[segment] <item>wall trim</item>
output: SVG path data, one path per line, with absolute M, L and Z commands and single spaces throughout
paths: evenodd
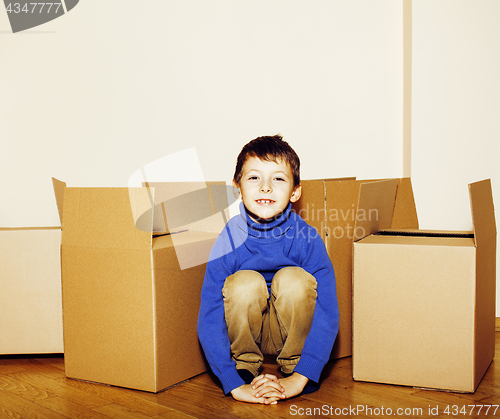
M 412 118 L 412 0 L 403 0 L 403 177 L 411 177 L 411 140 Z

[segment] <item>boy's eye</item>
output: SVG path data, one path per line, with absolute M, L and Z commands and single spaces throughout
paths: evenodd
M 256 180 L 259 178 L 256 176 L 251 176 L 247 179 L 252 180 Z
M 285 181 L 285 179 L 280 177 L 275 178 L 276 181 Z

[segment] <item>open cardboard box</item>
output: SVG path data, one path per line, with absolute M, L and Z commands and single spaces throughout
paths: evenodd
M 307 223 L 316 228 L 324 241 L 335 271 L 337 292 L 340 315 L 340 321 L 339 332 L 331 355 L 332 359 L 340 358 L 352 355 L 352 250 L 357 219 L 370 221 L 376 224 L 380 221 L 384 222 L 387 218 L 386 214 L 391 214 L 384 228 L 418 228 L 418 222 L 410 178 L 390 180 L 357 180 L 353 178 L 339 178 L 341 179 L 302 180 L 302 195 L 299 201 L 293 204 L 293 208 Z M 383 196 L 375 194 L 365 198 L 370 199 L 369 206 L 362 208 L 358 207 L 360 199 L 361 186 L 367 183 L 378 185 L 397 185 L 397 192 L 390 197 L 388 202 Z M 362 232 L 364 227 L 359 225 L 358 230 Z
M 494 357 L 495 334 L 496 228 L 490 180 L 469 184 L 469 190 L 474 232 L 438 232 L 415 230 L 395 230 L 381 231 L 380 226 L 365 223 L 366 234 L 354 243 L 353 292 L 353 378 L 357 380 L 463 392 L 474 392 Z M 396 191 L 395 186 L 392 191 L 377 191 L 390 203 Z M 373 185 L 363 184 L 360 197 L 369 195 Z M 368 202 L 360 202 L 360 207 L 370 206 Z
M 54 178 L 54 187 L 62 225 L 61 261 L 62 270 L 65 365 L 67 377 L 152 392 L 157 392 L 205 371 L 206 366 L 199 344 L 196 329 L 202 283 L 210 250 L 228 215 L 224 183 L 161 183 L 151 187 L 124 188 L 72 188 Z M 169 199 L 182 210 L 173 224 L 161 217 L 155 219 L 155 212 L 167 210 Z M 197 198 L 196 205 L 181 196 L 190 194 Z M 200 200 L 198 194 L 202 194 L 208 199 Z M 199 207 L 204 207 L 202 214 Z
M 63 353 L 63 334 L 60 257 L 61 227 L 27 227 L 25 228 L 0 228 L 0 264 L 1 268 L 0 287 L 0 354 L 28 354 Z

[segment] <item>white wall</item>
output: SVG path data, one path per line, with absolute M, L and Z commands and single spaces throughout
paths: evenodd
M 472 226 L 467 183 L 491 177 L 495 203 L 500 202 L 500 50 L 497 45 L 500 38 L 500 3 L 496 0 L 413 0 L 413 81 L 412 122 L 412 180 L 421 228 L 432 229 L 471 230 Z M 497 301 L 500 301 L 500 287 L 497 287 Z M 497 316 L 500 317 L 500 308 L 497 303 Z M 496 275 L 500 279 L 500 265 Z
M 0 226 L 42 226 L 59 224 L 51 184 L 51 176 L 67 181 L 70 186 L 126 186 L 128 178 L 133 172 L 153 160 L 190 147 L 196 147 L 206 179 L 231 180 L 237 154 L 244 144 L 257 136 L 281 132 L 301 156 L 303 178 L 351 176 L 366 178 L 401 176 L 402 48 L 401 1 L 356 0 L 352 1 L 318 0 L 307 2 L 297 0 L 249 1 L 158 0 L 142 3 L 113 0 L 83 0 L 65 16 L 28 31 L 12 34 L 6 15 L 0 13 L 0 171 L 3 198 L 0 213 Z
M 59 224 L 51 183 L 52 175 L 66 181 L 72 186 L 126 186 L 129 176 L 149 162 L 184 149 L 195 147 L 206 179 L 231 180 L 236 155 L 246 142 L 259 135 L 282 133 L 301 156 L 303 178 L 354 176 L 361 178 L 395 177 L 403 175 L 403 92 L 403 0 L 270 0 L 209 0 L 152 0 L 141 4 L 116 0 L 83 0 L 65 16 L 28 31 L 12 34 L 6 14 L 0 11 L 0 226 L 43 226 Z M 491 176 L 496 200 L 500 192 L 497 159 L 500 128 L 500 53 L 497 46 L 500 35 L 500 3 L 496 0 L 413 0 L 412 178 L 422 228 L 470 229 L 467 183 Z

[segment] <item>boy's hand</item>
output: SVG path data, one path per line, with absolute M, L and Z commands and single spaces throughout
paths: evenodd
M 235 400 L 253 403 L 270 404 L 276 404 L 278 400 L 284 399 L 283 393 L 284 389 L 280 384 L 276 376 L 269 374 L 261 375 L 255 378 L 250 385 L 243 385 L 231 391 L 231 395 Z
M 263 397 L 266 399 L 265 404 L 276 404 L 280 400 L 285 398 L 284 392 L 285 390 L 276 376 L 271 374 L 266 374 L 255 377 L 251 384 L 253 389 L 257 391 L 255 395 L 257 397 Z
M 308 378 L 296 372 L 294 372 L 291 376 L 281 379 L 280 382 L 285 391 L 284 392 L 285 398 L 290 398 L 299 395 L 302 391 L 308 382 Z
M 269 374 L 261 375 L 255 378 L 250 385 L 243 385 L 231 391 L 232 397 L 236 400 L 254 403 L 271 404 L 276 404 L 278 401 L 296 396 L 300 394 L 308 382 L 308 378 L 296 372 L 290 376 L 279 380 L 276 376 Z

